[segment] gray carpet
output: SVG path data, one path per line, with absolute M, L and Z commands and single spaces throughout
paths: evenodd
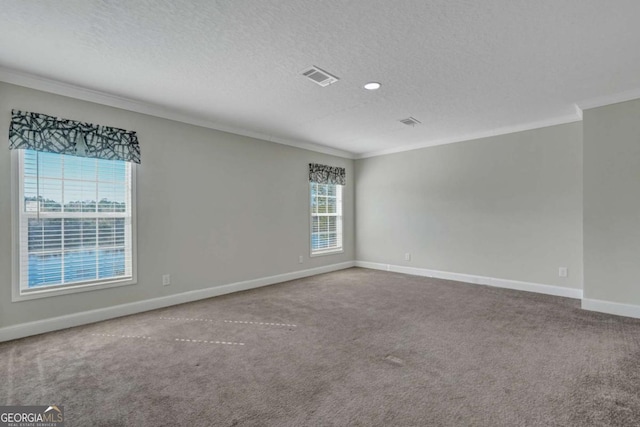
M 581 310 L 576 300 L 356 268 L 0 344 L 0 403 L 30 405 L 64 404 L 67 426 L 505 426 L 571 426 L 640 425 L 640 321 Z

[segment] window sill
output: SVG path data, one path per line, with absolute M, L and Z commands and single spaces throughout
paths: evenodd
M 121 279 L 94 283 L 82 283 L 60 287 L 52 287 L 48 289 L 42 289 L 25 291 L 14 289 L 12 297 L 12 302 L 18 302 L 30 300 L 57 296 L 90 291 L 105 289 L 124 286 L 133 285 L 137 283 L 136 278 L 125 278 Z
M 340 247 L 340 249 L 329 250 L 316 252 L 312 252 L 310 253 L 310 257 L 318 257 L 322 256 L 339 254 L 344 253 L 344 249 Z

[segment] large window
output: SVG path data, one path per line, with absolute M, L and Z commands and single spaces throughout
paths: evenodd
M 132 162 L 90 158 L 24 149 L 15 151 L 18 189 L 17 212 L 17 279 L 18 295 L 14 294 L 14 299 L 25 299 L 89 289 L 134 283 L 133 183 Z
M 322 184 L 314 182 L 310 182 L 311 206 L 311 255 L 317 255 L 341 252 L 343 248 L 342 202 L 342 186 L 333 184 Z

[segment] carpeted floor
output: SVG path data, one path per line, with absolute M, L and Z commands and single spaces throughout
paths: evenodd
M 43 405 L 63 404 L 68 426 L 567 426 L 640 425 L 640 321 L 580 310 L 578 300 L 356 268 L 0 344 L 0 404 Z

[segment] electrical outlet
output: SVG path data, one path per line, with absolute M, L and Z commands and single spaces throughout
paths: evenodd
M 303 255 L 299 255 L 298 261 L 301 265 L 304 261 Z
M 559 267 L 558 274 L 560 275 L 558 276 L 564 278 L 568 277 L 568 268 L 566 267 Z
M 162 276 L 162 282 L 163 286 L 169 286 L 171 283 L 171 279 L 169 274 L 166 274 Z
M 405 261 L 411 261 L 411 253 L 405 253 L 404 258 Z

